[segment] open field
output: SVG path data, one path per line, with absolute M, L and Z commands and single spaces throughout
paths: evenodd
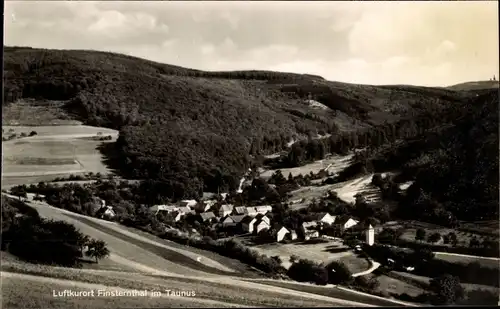
M 377 289 L 378 292 L 382 292 L 398 294 L 406 293 L 407 294 L 414 297 L 421 294 L 425 291 L 418 287 L 402 281 L 394 278 L 389 277 L 385 275 L 379 275 L 381 276 L 376 276 L 377 280 L 381 283 Z
M 464 287 L 466 291 L 477 290 L 481 289 L 491 291 L 497 293 L 499 293 L 500 289 L 492 286 L 478 284 L 462 283 L 461 283 L 463 287 Z M 429 284 L 432 278 L 426 277 L 404 272 L 393 272 L 400 276 L 406 277 L 411 279 L 412 280 L 425 284 Z
M 98 149 L 102 141 L 87 140 L 79 138 L 85 136 L 95 136 L 100 132 L 104 135 L 112 135 L 115 141 L 119 132 L 110 129 L 78 125 L 73 126 L 40 126 L 36 127 L 4 126 L 5 131 L 11 130 L 23 132 L 33 130 L 37 132 L 35 136 L 3 142 L 2 183 L 3 188 L 12 185 L 49 181 L 54 178 L 69 174 L 79 174 L 87 172 L 106 174 L 110 172 L 103 162 L 102 156 Z
M 294 191 L 290 192 L 291 196 L 290 200 L 296 200 L 303 199 L 303 201 L 292 205 L 292 209 L 299 209 L 308 206 L 313 199 L 318 199 L 325 196 L 329 190 L 337 192 L 338 197 L 348 203 L 354 203 L 355 199 L 354 196 L 359 193 L 363 194 L 367 200 L 376 201 L 380 198 L 380 190 L 372 185 L 371 182 L 372 175 L 368 175 L 344 182 L 334 184 L 319 186 L 310 186 L 302 187 Z
M 333 155 L 325 159 L 313 162 L 300 167 L 280 169 L 282 173 L 286 178 L 291 172 L 293 176 L 297 176 L 300 174 L 305 175 L 311 173 L 309 172 L 317 173 L 321 170 L 331 165 L 328 169 L 329 172 L 336 173 L 341 170 L 348 166 L 353 156 L 354 155 L 341 156 Z M 277 169 L 272 170 L 265 170 L 260 176 L 264 178 L 270 177 Z
M 487 258 L 483 258 L 470 256 L 457 255 L 440 253 L 436 253 L 435 258 L 438 259 L 443 260 L 454 263 L 460 263 L 467 264 L 472 262 L 476 262 L 480 264 L 482 266 L 491 268 L 500 269 L 500 259 Z
M 373 174 L 365 176 L 338 184 L 338 186 L 333 189 L 337 193 L 339 198 L 349 203 L 354 203 L 356 194 L 360 193 L 368 195 L 373 199 L 373 196 L 375 188 L 371 184 Z
M 253 246 L 253 248 L 263 254 L 270 256 L 279 256 L 281 259 L 285 268 L 289 268 L 291 264 L 289 260 L 292 255 L 295 255 L 302 258 L 319 262 L 328 263 L 334 261 L 339 261 L 344 262 L 353 273 L 361 272 L 368 269 L 370 266 L 367 260 L 361 257 L 357 257 L 351 250 L 340 242 L 334 241 L 329 241 L 324 243 L 314 243 L 308 244 L 304 242 L 299 242 L 286 244 L 276 243 Z

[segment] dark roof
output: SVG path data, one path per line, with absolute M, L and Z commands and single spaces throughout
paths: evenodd
M 238 223 L 242 221 L 246 216 L 247 215 L 233 215 L 235 216 L 230 216 L 231 219 L 236 223 Z
M 214 213 L 212 212 L 207 212 L 203 213 L 200 213 L 200 217 L 204 220 L 214 218 L 216 217 Z
M 254 221 L 254 218 L 250 216 L 245 216 L 241 221 L 241 223 L 249 224 L 253 219 Z

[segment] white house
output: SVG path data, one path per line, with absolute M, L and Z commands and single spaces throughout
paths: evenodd
M 167 212 L 169 213 L 178 210 L 179 207 L 174 205 L 155 205 L 149 208 L 150 213 L 156 214 L 161 211 Z
M 223 201 L 224 200 L 227 198 L 228 194 L 229 193 L 221 193 L 220 195 Z
M 329 213 L 325 212 L 321 213 L 317 213 L 315 216 L 315 220 L 318 222 L 320 222 L 328 224 L 332 224 L 334 223 L 336 218 L 335 216 L 331 216 Z
M 351 218 L 350 218 L 343 224 L 343 228 L 346 229 L 348 229 L 358 224 L 360 222 Z
M 235 226 L 239 224 L 246 216 L 244 215 L 236 215 L 232 216 L 229 216 L 225 218 L 222 222 L 222 224 L 224 227 Z
M 267 224 L 271 225 L 271 221 L 270 218 L 265 215 L 261 214 L 258 214 L 254 217 L 258 220 L 262 220 L 266 222 Z
M 224 217 L 230 215 L 233 211 L 234 205 L 230 204 L 225 204 L 220 206 L 218 211 L 219 217 Z
M 255 210 L 257 213 L 265 215 L 268 212 L 272 212 L 272 207 L 267 205 L 265 206 L 257 206 L 256 205 Z
M 366 233 L 366 243 L 370 246 L 372 246 L 374 244 L 375 236 L 375 230 L 371 224 L 370 224 L 367 229 L 365 233 Z
M 290 233 L 290 231 L 283 226 L 279 225 L 275 225 L 277 226 L 273 226 L 272 236 L 276 239 L 277 243 L 278 242 L 282 241 L 285 237 L 286 235 Z
M 270 228 L 270 224 L 265 221 L 261 219 L 262 220 L 256 220 L 256 222 L 254 224 L 254 232 L 258 234 L 259 233 L 264 230 L 268 230 Z
M 291 240 L 296 240 L 298 238 L 297 233 L 296 231 L 291 231 L 289 235 Z
M 318 224 L 317 223 L 316 221 L 311 221 L 307 222 L 303 222 L 301 226 L 301 229 L 304 234 L 311 229 L 316 228 Z
M 253 233 L 254 229 L 254 225 L 257 221 L 257 219 L 253 217 L 249 216 L 245 216 L 245 217 L 241 222 L 243 231 L 250 233 Z
M 180 203 L 181 206 L 184 207 L 189 207 L 191 208 L 197 205 L 197 201 L 195 200 L 182 200 Z
M 255 207 L 246 207 L 245 212 L 246 215 L 254 217 L 257 215 L 257 211 L 256 211 Z

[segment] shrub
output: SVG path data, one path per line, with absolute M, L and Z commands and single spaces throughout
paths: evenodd
M 442 305 L 446 305 L 453 304 L 462 299 L 465 295 L 465 290 L 461 285 L 458 277 L 447 274 L 442 275 L 442 276 L 432 279 L 430 283 L 430 287 L 435 296 L 434 301 L 437 304 Z

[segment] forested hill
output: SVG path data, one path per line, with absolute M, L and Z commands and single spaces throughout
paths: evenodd
M 249 154 L 270 153 L 282 149 L 293 138 L 330 134 L 335 138 L 350 131 L 366 130 L 389 123 L 420 116 L 424 113 L 444 111 L 473 94 L 443 89 L 408 86 L 383 87 L 329 82 L 318 76 L 262 71 L 206 72 L 153 62 L 124 55 L 93 51 L 71 50 L 47 50 L 17 47 L 5 47 L 4 56 L 4 104 L 13 104 L 22 98 L 40 98 L 67 102 L 66 108 L 87 124 L 103 126 L 120 129 L 120 137 L 117 146 L 120 167 L 132 177 L 145 177 L 157 180 L 162 192 L 170 197 L 195 196 L 202 190 L 216 190 L 235 186 L 243 170 L 250 166 Z

